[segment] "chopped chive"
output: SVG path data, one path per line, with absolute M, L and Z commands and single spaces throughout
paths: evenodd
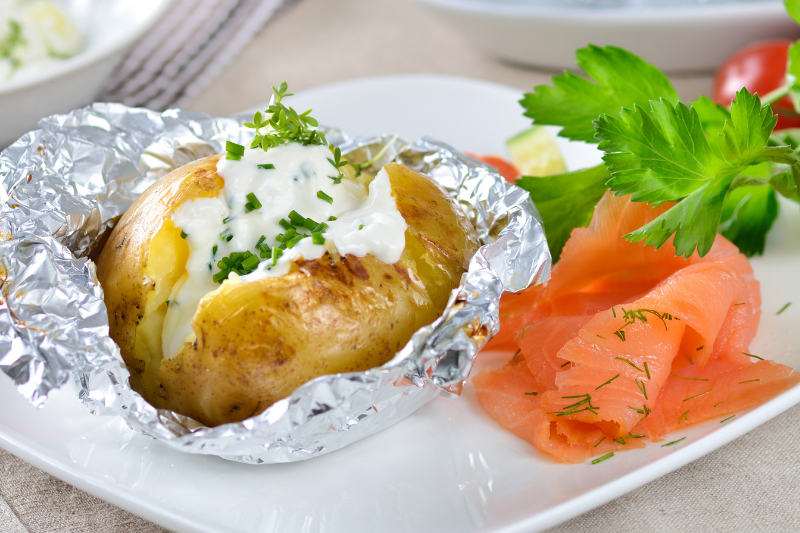
M 733 415 L 729 417 L 720 421 L 721 424 L 727 422 L 727 421 L 732 419 L 736 417 L 736 415 Z
M 567 361 L 565 364 L 561 365 L 561 369 L 562 368 L 570 364 L 571 362 L 572 361 Z
M 325 201 L 330 204 L 332 204 L 333 200 L 333 198 L 325 193 L 324 191 L 320 190 L 316 193 L 317 198 L 318 198 Z
M 777 313 L 777 315 L 779 315 L 785 311 L 791 304 L 791 302 L 787 302 Z
M 254 255 L 253 255 L 243 260 L 241 264 L 244 269 L 253 269 L 259 264 L 259 260 L 258 256 Z
M 714 390 L 713 386 L 712 388 L 706 391 L 696 395 L 686 398 L 683 400 L 684 402 L 704 395 Z
M 618 373 L 617 375 L 613 377 L 606 382 L 597 387 L 595 390 L 597 390 L 602 387 L 609 384 L 621 376 Z
M 756 355 L 745 352 L 741 352 L 746 356 L 755 358 L 759 360 L 764 360 L 763 358 Z
M 313 232 L 319 225 L 317 222 L 310 218 L 305 218 L 304 222 L 303 223 L 303 227 Z
M 528 392 L 524 393 L 525 395 L 536 396 L 538 395 L 538 392 Z
M 249 201 L 245 206 L 246 211 L 249 212 L 259 209 L 263 206 L 262 205 L 253 192 L 247 194 L 247 198 Z
M 598 337 L 605 340 L 606 338 L 598 334 L 597 333 L 597 337 Z
M 699 351 L 703 349 L 704 347 L 704 345 L 699 347 L 695 350 L 698 351 Z
M 620 360 L 625 362 L 637 370 L 641 372 L 645 372 L 646 371 L 642 369 L 637 366 L 631 361 L 628 359 L 620 357 L 615 357 L 615 359 Z
M 212 246 L 212 259 L 214 258 L 218 250 L 218 246 L 216 244 Z
M 222 241 L 229 242 L 233 237 L 233 236 L 230 230 L 230 228 L 225 228 L 225 230 L 219 234 L 220 237 Z
M 745 305 L 746 302 L 741 302 L 734 304 L 734 306 L 738 306 Z
M 511 360 L 512 362 L 517 361 L 521 352 L 521 349 L 518 349 L 515 353 Z
M 758 382 L 761 380 L 758 378 L 754 379 L 748 380 L 740 382 L 739 383 L 739 384 L 743 384 L 753 382 Z
M 259 164 L 256 166 L 260 169 L 275 169 L 275 168 L 274 164 L 270 164 L 269 163 L 265 164 Z
M 593 447 L 596 447 L 605 440 L 605 436 L 601 438 Z
M 186 238 L 188 235 L 185 231 L 181 230 L 181 234 L 180 235 L 182 239 L 186 239 Z
M 294 210 L 293 210 L 289 213 L 288 217 L 293 225 L 296 226 L 303 226 L 303 223 L 306 219 Z
M 651 377 L 648 366 L 647 362 L 643 362 L 645 363 L 643 364 L 648 380 L 652 378 Z
M 333 221 L 337 220 L 337 217 L 333 216 L 329 216 L 328 222 L 329 221 Z
M 290 249 L 292 248 L 304 238 L 308 236 L 306 235 L 297 235 L 291 239 L 287 241 L 285 241 L 286 246 Z
M 614 456 L 614 452 L 609 452 L 609 453 L 598 458 L 592 461 L 593 466 L 594 465 L 602 462 L 613 457 Z
M 266 236 L 264 235 L 262 235 L 256 244 L 256 248 L 257 248 L 262 245 L 262 243 L 266 240 Z
M 213 264 L 212 262 L 208 262 L 207 265 L 210 272 L 213 271 Z
M 286 230 L 293 229 L 293 227 L 291 223 L 282 218 L 279 222 L 280 225 Z
M 705 378 L 696 378 L 680 376 L 674 373 L 672 373 L 672 375 L 678 378 L 687 380 L 704 381 L 709 381 L 709 379 Z
M 362 224 L 360 224 L 358 229 L 361 230 L 363 229 L 364 225 Z
M 682 414 L 679 418 L 678 423 L 682 423 L 681 422 L 684 418 L 687 422 L 688 424 L 688 416 L 689 410 L 688 410 Z
M 234 143 L 230 141 L 226 141 L 226 149 L 227 153 L 226 155 L 226 159 L 231 160 L 240 160 L 244 153 L 245 148 L 241 145 Z
M 714 407 L 719 407 L 717 406 L 724 404 L 722 403 L 726 403 L 724 402 L 724 401 L 717 404 L 714 405 Z
M 231 215 L 223 219 L 223 224 L 226 224 L 235 219 L 235 217 Z
M 666 447 L 674 445 L 679 443 L 686 439 L 686 437 L 683 437 L 683 438 L 667 443 L 661 446 L 662 447 Z
M 322 234 L 322 233 L 318 232 L 314 232 L 310 235 L 312 235 L 312 242 L 315 244 L 322 245 L 325 243 L 325 239 Z
M 282 251 L 283 250 L 278 247 L 273 247 L 272 250 L 272 260 L 271 265 L 274 266 L 278 263 L 277 262 L 278 258 L 282 255 Z

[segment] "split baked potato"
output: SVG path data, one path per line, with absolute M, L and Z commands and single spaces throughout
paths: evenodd
M 386 166 L 397 208 L 406 221 L 405 248 L 399 261 L 389 265 L 370 255 L 362 257 L 326 253 L 321 259 L 296 262 L 287 275 L 248 282 L 229 280 L 202 299 L 191 323 L 197 340 L 185 343 L 176 357 L 162 357 L 162 329 L 171 290 L 184 271 L 190 249 L 170 216 L 181 203 L 193 198 L 218 195 L 225 182 L 216 172 L 217 156 L 196 161 L 177 169 L 155 183 L 127 210 L 110 236 L 97 262 L 98 277 L 104 290 L 112 338 L 116 341 L 131 373 L 131 386 L 153 405 L 186 415 L 208 426 L 243 420 L 259 413 L 306 382 L 321 375 L 364 370 L 386 363 L 410 338 L 415 331 L 440 315 L 478 246 L 473 226 L 446 193 L 430 179 L 396 163 Z

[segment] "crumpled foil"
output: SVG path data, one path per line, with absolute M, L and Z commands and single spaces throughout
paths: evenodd
M 374 168 L 395 160 L 432 177 L 454 197 L 474 223 L 482 244 L 439 320 L 417 331 L 407 345 L 388 363 L 368 371 L 317 377 L 256 417 L 210 429 L 176 413 L 152 407 L 127 384 L 129 375 L 115 343 L 109 338 L 107 314 L 91 255 L 99 251 L 115 222 L 136 197 L 161 176 L 190 161 L 224 151 L 225 140 L 247 143 L 250 135 L 238 120 L 176 110 L 160 113 L 116 104 L 96 104 L 76 111 L 43 119 L 38 130 L 28 133 L 0 154 L 0 367 L 13 380 L 20 393 L 36 405 L 41 405 L 49 392 L 71 381 L 80 399 L 93 414 L 118 414 L 133 428 L 183 452 L 214 455 L 245 463 L 276 463 L 303 460 L 335 450 L 395 424 L 440 394 L 459 395 L 478 351 L 499 329 L 498 305 L 502 291 L 518 291 L 549 277 L 550 258 L 540 218 L 527 192 L 505 182 L 493 169 L 438 141 L 426 137 L 410 144 L 386 136 L 352 139 L 337 130 L 327 130 L 328 138 L 355 162 L 367 160 L 390 144 Z

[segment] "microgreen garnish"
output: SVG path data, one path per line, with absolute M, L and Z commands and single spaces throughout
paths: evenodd
M 241 160 L 245 150 L 244 146 L 238 144 L 230 141 L 226 141 L 226 159 L 231 160 Z
M 280 145 L 291 143 L 298 143 L 304 145 L 326 145 L 327 142 L 323 133 L 313 129 L 318 126 L 318 122 L 310 116 L 311 110 L 298 114 L 293 108 L 285 106 L 282 101 L 284 97 L 293 96 L 287 92 L 288 88 L 287 82 L 282 82 L 278 88 L 272 87 L 274 94 L 265 113 L 255 112 L 252 122 L 245 122 L 243 126 L 255 130 L 255 134 L 250 146 L 252 148 L 260 147 L 265 151 Z
M 745 352 L 741 352 L 745 355 L 759 360 L 764 360 L 762 357 L 752 354 Z
M 614 456 L 614 452 L 609 452 L 609 453 L 602 456 L 598 458 L 593 460 L 592 463 L 594 465 L 602 462 L 613 457 Z
M 684 420 L 688 423 L 688 418 L 689 410 L 688 410 L 685 412 L 679 417 L 678 421 L 679 425 L 683 419 Z
M 247 194 L 248 201 L 245 205 L 246 212 L 250 212 L 259 209 L 263 206 L 253 192 Z
M 525 395 L 533 396 L 537 396 L 538 394 L 538 392 L 526 392 Z
M 761 380 L 758 378 L 754 379 L 748 380 L 740 382 L 738 383 L 740 384 L 744 384 L 754 382 L 758 382 Z
M 777 315 L 779 315 L 785 311 L 791 304 L 791 302 L 787 302 L 777 313 Z
M 187 239 L 185 238 L 189 235 L 184 231 L 182 229 L 180 235 L 182 239 Z
M 634 380 L 637 386 L 642 393 L 643 393 L 645 400 L 648 400 L 645 383 L 644 381 Z
M 679 443 L 686 439 L 688 437 L 683 437 L 683 438 L 667 443 L 661 446 L 662 447 L 666 447 L 678 444 Z
M 613 377 L 604 383 L 598 386 L 595 390 L 597 390 L 611 383 L 615 380 L 620 377 L 620 374 L 617 374 L 617 375 Z
M 570 361 L 565 362 L 567 363 L 562 364 L 560 368 L 563 368 L 571 363 Z
M 264 169 L 266 170 L 271 169 L 275 169 L 275 168 L 274 164 L 268 163 L 264 164 L 259 164 L 256 166 L 260 169 Z
M 726 422 L 736 417 L 736 415 L 733 415 L 720 421 L 721 424 Z
M 231 234 L 230 228 L 225 228 L 219 235 L 220 239 L 226 242 L 229 242 L 233 237 L 232 232 Z
M 321 190 L 318 190 L 316 194 L 317 198 L 318 198 L 325 201 L 330 204 L 332 204 L 333 200 L 333 198 Z
M 242 252 L 233 252 L 228 256 L 221 259 L 217 264 L 221 271 L 214 275 L 212 279 L 216 283 L 221 283 L 228 278 L 232 271 L 240 275 L 246 275 L 256 270 L 260 261 L 258 257 L 249 251 Z
M 628 364 L 637 370 L 641 372 L 645 372 L 646 371 L 642 369 L 638 367 L 638 366 L 628 359 L 621 357 L 615 357 L 616 360 L 619 360 L 624 362 Z
M 713 386 L 712 388 L 706 391 L 690 397 L 686 398 L 682 400 L 683 402 L 700 397 L 714 390 Z
M 647 378 L 649 379 L 647 380 L 651 379 L 650 371 L 649 370 L 648 363 L 645 361 L 643 364 Z
M 673 376 L 678 378 L 687 380 L 704 381 L 709 381 L 709 379 L 705 378 L 698 378 L 686 377 L 678 375 L 674 373 L 672 373 Z
M 343 161 L 341 159 L 341 152 L 339 148 L 331 145 L 330 147 L 333 154 L 333 159 L 329 158 L 328 159 L 332 166 L 334 166 L 338 172 L 338 176 L 327 176 L 333 180 L 334 184 L 340 184 L 344 176 L 342 173 L 341 168 L 348 164 L 347 160 Z
M 573 399 L 582 398 L 581 400 L 563 408 L 563 411 L 551 412 L 547 414 L 555 414 L 559 416 L 571 415 L 585 411 L 589 411 L 596 415 L 599 408 L 592 405 L 591 400 L 591 395 L 587 394 L 583 395 L 567 396 L 561 398 L 564 399 Z M 583 408 L 579 409 L 577 408 L 583 406 Z
M 605 436 L 601 438 L 593 447 L 596 447 L 605 440 L 606 437 Z

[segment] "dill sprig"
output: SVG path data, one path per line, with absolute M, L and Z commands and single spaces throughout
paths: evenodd
M 648 381 L 649 379 L 650 381 L 651 377 L 647 362 L 645 361 L 643 364 Z
M 733 415 L 720 421 L 721 424 L 726 422 L 736 417 L 736 415 Z
M 614 442 L 617 442 L 623 445 L 626 445 L 626 441 L 630 439 L 632 439 L 645 438 L 646 436 L 642 434 L 632 435 L 629 431 L 629 436 L 624 436 L 617 439 L 614 439 Z
M 785 311 L 791 304 L 791 302 L 788 302 L 778 311 L 776 315 L 779 315 Z
M 647 323 L 648 321 L 644 313 L 652 314 L 661 320 L 666 330 L 668 330 L 666 321 L 679 320 L 679 319 L 666 312 L 662 313 L 652 309 L 644 309 L 626 310 L 622 307 L 624 323 L 625 324 L 613 333 L 624 342 L 626 341 L 624 329 L 628 326 L 635 324 L 637 320 L 643 323 Z
M 562 399 L 575 399 L 582 398 L 579 401 L 564 407 L 562 411 L 550 412 L 546 414 L 555 414 L 558 416 L 563 416 L 575 414 L 586 411 L 588 411 L 596 415 L 598 414 L 599 407 L 593 406 L 591 402 L 591 394 L 583 394 L 585 395 L 566 396 Z
M 568 361 L 562 365 L 561 366 L 560 368 L 563 368 L 571 363 L 571 361 Z
M 617 374 L 617 375 L 613 377 L 604 383 L 598 386 L 595 390 L 598 390 L 606 385 L 610 384 L 611 383 L 615 380 L 620 377 L 620 374 Z
M 761 380 L 758 378 L 754 379 L 752 379 L 740 382 L 738 383 L 740 384 L 744 384 L 754 382 L 758 382 Z
M 683 438 L 667 443 L 661 446 L 662 447 L 666 447 L 678 444 L 679 443 L 686 439 L 688 437 L 683 437 Z
M 714 390 L 714 387 L 712 387 L 712 388 L 706 391 L 695 395 L 684 399 L 682 400 L 683 402 L 700 397 Z
M 685 412 L 679 417 L 678 421 L 679 425 L 683 419 L 684 420 L 688 423 L 688 418 L 689 410 L 688 410 Z
M 527 395 L 532 396 L 537 396 L 538 394 L 538 392 L 526 392 L 523 394 Z
M 637 370 L 641 372 L 645 372 L 645 370 L 641 368 L 638 367 L 638 366 L 628 359 L 621 357 L 615 357 L 615 359 L 625 362 Z
M 634 380 L 637 386 L 642 393 L 643 393 L 645 400 L 648 400 L 645 383 L 644 381 Z
M 606 437 L 605 436 L 601 438 L 593 447 L 596 447 L 605 440 Z
M 511 362 L 516 362 L 519 358 L 521 351 L 521 349 L 518 349 L 513 356 L 511 360 Z
M 709 379 L 707 378 L 696 378 L 681 376 L 674 373 L 672 373 L 673 376 L 682 379 L 686 380 L 703 381 L 709 381 Z
M 722 403 L 726 403 L 724 402 L 724 401 L 717 404 L 714 405 L 714 407 L 719 407 L 717 406 L 724 404 Z
M 609 453 L 602 456 L 598 458 L 593 460 L 592 463 L 594 465 L 602 462 L 613 457 L 614 456 L 614 452 L 609 452 Z
M 745 352 L 741 352 L 745 355 L 759 360 L 764 360 L 762 357 L 752 354 Z

